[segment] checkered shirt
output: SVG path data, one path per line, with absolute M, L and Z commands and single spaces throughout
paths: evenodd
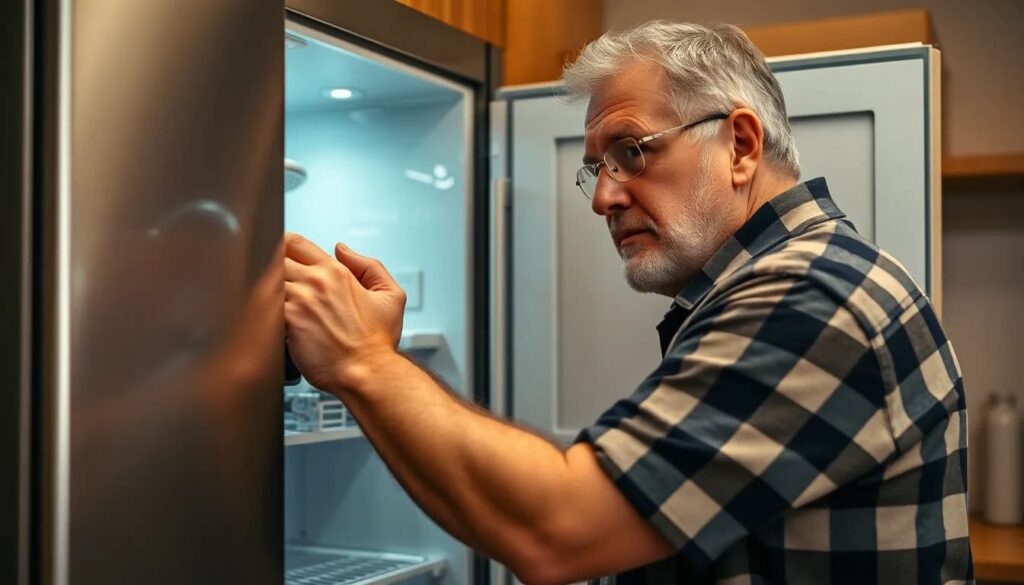
M 664 359 L 631 396 L 616 403 L 576 439 L 592 443 L 601 465 L 629 501 L 675 546 L 677 553 L 670 559 L 601 581 L 656 585 L 680 583 L 940 584 L 973 582 L 966 504 L 966 403 L 959 364 L 929 301 L 898 261 L 861 237 L 831 199 L 824 178 L 797 185 L 762 207 L 732 236 L 676 298 L 662 325 Z

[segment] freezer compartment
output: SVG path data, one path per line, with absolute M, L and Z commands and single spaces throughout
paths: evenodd
M 406 581 L 416 577 L 429 577 L 436 580 L 444 573 L 446 566 L 444 559 L 432 559 L 418 556 L 368 552 L 319 547 L 285 547 L 285 585 L 384 585 Z
M 287 551 L 312 548 L 348 551 L 373 551 L 407 560 L 418 558 L 423 562 L 444 561 L 444 574 L 433 572 L 423 581 L 451 585 L 469 582 L 472 554 L 469 549 L 449 536 L 418 508 L 388 470 L 367 440 L 359 439 L 288 446 L 285 456 L 285 541 Z M 289 568 L 304 564 L 294 559 L 289 561 Z

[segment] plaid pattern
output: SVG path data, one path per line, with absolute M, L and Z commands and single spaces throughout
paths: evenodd
M 815 179 L 788 190 L 761 208 L 712 258 L 701 274 L 677 296 L 662 326 L 664 360 L 631 396 L 616 403 L 576 440 L 592 443 L 600 463 L 628 499 L 679 551 L 674 557 L 603 582 L 656 584 L 683 583 L 787 583 L 926 584 L 974 582 L 966 510 L 966 403 L 958 362 L 926 296 L 896 260 L 860 236 L 831 199 L 824 179 Z

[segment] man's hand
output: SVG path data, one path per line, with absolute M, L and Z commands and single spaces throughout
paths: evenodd
M 357 254 L 342 244 L 336 244 L 335 259 L 298 234 L 286 234 L 285 265 L 285 318 L 291 355 L 304 376 L 314 387 L 337 394 L 348 386 L 352 377 L 361 364 L 380 356 L 395 353 L 401 332 L 406 295 L 379 261 Z
M 381 264 L 338 245 L 335 260 L 299 235 L 286 236 L 286 316 L 291 354 L 307 379 L 316 387 L 345 397 L 346 404 L 385 463 L 416 503 L 444 529 L 474 548 L 512 568 L 525 583 L 565 583 L 618 572 L 668 556 L 674 550 L 667 540 L 630 504 L 599 465 L 590 445 L 576 445 L 566 452 L 542 438 L 483 413 L 442 388 L 429 374 L 394 351 L 400 336 L 405 296 Z

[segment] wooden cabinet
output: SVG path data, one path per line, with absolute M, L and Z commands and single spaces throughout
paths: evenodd
M 506 9 L 509 3 L 515 3 L 516 0 L 396 0 L 399 2 L 436 18 L 463 31 L 483 39 L 494 45 L 504 47 L 506 35 Z
M 970 521 L 970 533 L 976 577 L 981 580 L 987 580 L 1013 582 L 1024 582 L 1024 526 L 1011 527 L 997 526 L 985 522 L 979 518 L 972 517 Z
M 559 79 L 565 62 L 572 59 L 585 44 L 603 33 L 603 3 L 599 0 L 561 0 L 554 2 L 543 0 L 396 0 L 402 3 L 504 49 L 505 85 L 551 81 Z
M 508 32 L 505 56 L 505 85 L 512 85 L 559 80 L 562 68 L 567 61 L 571 61 L 585 44 L 599 37 L 603 32 L 603 3 L 599 0 L 508 0 Z
M 828 51 L 834 51 L 915 42 L 935 45 L 928 11 L 924 9 L 909 9 L 787 23 L 741 27 L 753 43 L 768 57 Z
M 1006 153 L 1002 154 L 955 156 L 946 157 L 943 161 L 943 180 L 948 186 L 956 188 L 981 189 L 1007 187 L 1024 190 L 1024 153 Z

